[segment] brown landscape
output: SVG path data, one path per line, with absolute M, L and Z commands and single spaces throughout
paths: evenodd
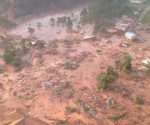
M 137 35 L 138 39 L 134 40 L 130 40 L 125 37 L 124 32 L 114 29 L 116 31 L 104 33 L 93 38 L 91 35 L 93 25 L 89 24 L 82 27 L 80 30 L 76 31 L 77 24 L 75 22 L 72 32 L 66 32 L 66 27 L 62 25 L 58 26 L 52 26 L 49 21 L 50 18 L 57 18 L 66 15 L 71 16 L 70 10 L 63 14 L 49 15 L 43 17 L 33 18 L 29 20 L 19 22 L 19 25 L 14 28 L 5 30 L 4 28 L 1 28 L 0 37 L 0 50 L 1 54 L 0 63 L 0 125 L 80 125 L 150 125 L 150 76 L 148 68 L 147 69 L 149 62 L 145 60 L 150 60 L 150 24 L 138 24 L 132 31 Z M 6 48 L 11 45 L 16 49 L 17 55 L 21 61 L 21 65 L 18 67 L 5 63 L 3 56 Z M 108 67 L 112 67 L 113 70 L 117 75 L 114 80 L 108 83 L 106 87 L 101 89 L 98 87 L 100 82 L 99 76 L 108 72 Z M 127 73 L 122 70 L 116 68 L 116 61 L 120 60 L 122 61 L 126 55 L 130 55 L 132 58 L 132 68 L 131 73 Z M 78 19 L 80 10 L 78 8 L 72 11 Z M 35 30 L 33 33 L 28 30 L 31 25 Z M 92 38 L 86 38 L 84 32 L 85 32 Z M 38 22 L 43 26 L 37 27 Z

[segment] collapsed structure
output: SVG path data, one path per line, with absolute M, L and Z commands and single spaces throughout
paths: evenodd
M 115 28 L 123 31 L 127 31 L 132 25 L 134 23 L 134 19 L 131 17 L 129 17 L 125 15 L 123 15 L 122 18 L 116 19 L 116 21 Z

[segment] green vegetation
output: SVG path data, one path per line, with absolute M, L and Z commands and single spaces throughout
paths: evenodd
M 62 86 L 63 89 L 67 89 L 72 88 L 72 84 L 71 86 L 70 82 L 66 81 L 68 82 L 65 82 Z
M 84 101 L 80 100 L 77 100 L 77 104 L 82 107 L 86 106 L 85 105 Z
M 56 123 L 56 125 L 68 125 L 70 123 L 66 120 L 58 120 Z
M 89 14 L 87 10 L 87 9 L 84 8 L 81 12 L 80 15 L 80 17 L 82 24 L 86 24 L 88 22 Z
M 80 100 L 79 101 L 78 99 L 77 104 L 82 107 L 85 112 L 88 111 L 89 111 L 89 106 L 88 108 L 84 101 Z
M 21 62 L 21 61 L 18 57 L 14 57 L 12 64 L 13 66 L 18 67 L 20 66 Z
M 73 23 L 71 19 L 70 18 L 69 16 L 67 19 L 66 25 L 68 33 L 69 32 L 71 32 L 73 27 Z
M 94 0 L 94 2 L 90 5 L 89 10 L 89 16 L 92 17 L 90 18 L 95 20 L 93 21 L 100 21 L 102 19 L 113 19 L 119 16 L 122 16 L 123 14 L 127 15 L 131 14 L 132 16 L 133 12 L 133 9 L 131 8 L 127 5 L 126 6 L 127 0 Z M 110 10 L 111 8 L 111 12 Z
M 68 19 L 70 22 L 70 18 L 65 16 L 62 17 L 58 17 L 57 24 L 59 26 L 61 24 L 65 25 Z
M 96 34 L 104 32 L 106 28 L 114 25 L 115 19 L 122 16 L 123 15 L 133 15 L 133 11 L 134 9 L 126 4 L 129 1 L 125 0 L 95 0 L 90 4 L 88 12 L 85 8 L 81 13 L 81 19 L 83 23 L 93 23 L 94 25 L 94 34 Z
M 150 23 L 150 9 L 147 14 L 145 16 L 142 21 L 142 23 Z
M 55 19 L 53 18 L 51 18 L 50 21 L 51 26 L 55 26 Z
M 98 23 L 98 21 L 94 23 L 94 27 L 93 32 L 95 34 L 100 34 L 98 33 L 102 34 L 100 33 L 105 33 L 107 28 L 112 26 L 113 24 L 114 26 L 114 22 L 112 19 L 111 21 L 106 19 L 107 20 L 99 21 Z
M 97 87 L 98 85 L 98 89 L 103 89 L 103 90 L 107 89 L 109 83 L 110 83 L 116 79 L 117 78 L 117 74 L 110 65 L 107 69 L 107 73 L 103 73 L 98 76 L 98 82 L 99 80 Z
M 143 105 L 144 103 L 144 99 L 140 96 L 137 95 L 133 97 L 133 101 L 137 104 L 139 105 Z
M 83 101 L 81 100 L 77 100 L 77 104 L 83 108 L 81 109 L 85 110 L 83 111 L 87 113 L 92 109 L 94 112 L 93 108 L 92 108 Z M 92 117 L 94 117 L 93 115 Z
M 19 58 L 18 56 L 17 58 L 17 53 L 16 49 L 12 46 L 9 46 L 9 47 L 5 49 L 3 56 L 4 61 L 6 64 L 10 64 L 16 67 L 19 67 L 21 62 Z
M 124 115 L 116 114 L 118 115 L 108 116 L 108 120 L 109 119 L 115 122 L 116 121 L 117 121 L 123 117 L 125 115 L 123 114 Z
M 28 32 L 32 35 L 35 31 L 35 29 L 30 27 L 28 27 Z
M 116 63 L 116 68 L 120 70 L 121 71 L 125 72 L 126 74 L 130 74 L 132 70 L 132 57 L 129 55 L 127 55 L 123 58 L 125 59 L 121 62 L 122 61 L 118 61 L 114 62 Z
M 76 112 L 76 108 L 71 107 L 67 106 L 69 107 L 66 107 L 66 111 L 70 113 L 72 113 Z

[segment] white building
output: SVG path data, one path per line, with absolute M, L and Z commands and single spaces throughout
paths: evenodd
M 134 33 L 130 32 L 126 32 L 125 35 L 126 38 L 130 40 L 134 40 L 137 39 L 137 35 Z
M 128 0 L 132 3 L 142 3 L 146 1 L 147 0 Z

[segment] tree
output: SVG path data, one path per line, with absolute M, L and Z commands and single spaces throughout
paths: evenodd
M 32 35 L 35 31 L 35 29 L 30 27 L 28 27 L 28 32 Z
M 126 73 L 126 74 L 130 74 L 132 70 L 132 57 L 130 55 L 126 55 L 125 54 L 124 59 L 121 63 L 121 61 L 117 61 L 115 62 L 116 66 L 116 68 Z
M 51 26 L 54 26 L 55 24 L 55 19 L 53 18 L 51 18 L 50 21 Z
M 73 23 L 71 19 L 70 20 L 70 16 L 69 18 L 68 16 L 66 26 L 68 31 L 72 31 L 73 27 Z
M 96 34 L 94 35 L 102 33 L 106 33 L 106 26 L 102 24 L 98 23 L 97 23 L 95 24 L 94 25 L 93 33 Z
M 118 75 L 113 69 L 113 67 L 109 66 L 107 68 L 107 73 L 103 73 L 98 76 L 99 83 L 98 84 L 98 89 L 103 89 L 103 90 L 107 89 L 109 83 L 110 83 L 115 80 L 118 76 Z
M 17 57 L 17 53 L 16 49 L 12 46 L 9 46 L 9 47 L 5 49 L 3 56 L 4 61 L 7 65 L 8 64 L 12 65 L 16 67 L 19 67 L 21 63 L 21 60 Z
M 80 15 L 80 20 L 81 20 L 83 24 L 88 22 L 88 17 L 89 15 L 87 9 L 84 8 L 81 12 Z
M 16 51 L 14 47 L 10 46 L 9 47 L 5 49 L 3 56 L 4 62 L 7 64 L 12 64 L 13 61 L 15 56 L 16 56 Z
M 103 19 L 108 20 L 115 20 L 115 18 L 121 17 L 123 15 L 131 15 L 133 12 L 134 11 L 133 8 L 131 8 L 127 3 L 126 4 L 127 0 L 95 0 L 90 4 L 89 9 L 89 18 L 92 22 L 99 21 Z M 105 22 L 108 23 L 110 22 Z

